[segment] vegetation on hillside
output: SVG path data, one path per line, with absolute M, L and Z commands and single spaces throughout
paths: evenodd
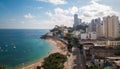
M 72 52 L 72 48 L 75 44 L 79 44 L 79 42 L 78 38 L 72 37 L 72 35 L 71 34 L 67 34 L 67 36 L 63 38 L 66 40 L 67 40 L 68 44 L 67 46 L 69 46 L 67 48 L 69 52 Z
M 73 36 L 72 38 L 71 34 L 67 34 L 67 36 L 63 38 L 66 40 L 67 40 L 68 43 L 67 48 L 69 52 L 72 52 L 73 42 Z
M 86 69 L 101 69 L 99 67 L 95 66 L 89 66 L 91 67 L 86 66 Z
M 87 30 L 85 29 L 89 26 L 85 25 L 76 25 L 78 26 L 74 27 L 74 30 L 78 30 L 82 29 L 83 30 Z
M 66 56 L 59 53 L 55 53 L 50 55 L 46 58 L 45 57 L 42 67 L 45 69 L 63 69 L 64 67 L 64 63 L 67 59 L 67 57 Z
M 68 47 L 67 47 L 69 52 L 72 52 L 72 49 L 73 45 L 71 41 L 72 40 L 68 40 Z

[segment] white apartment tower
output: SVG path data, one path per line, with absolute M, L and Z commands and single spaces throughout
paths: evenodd
M 117 16 L 114 15 L 112 16 L 103 17 L 103 33 L 105 37 L 111 39 L 120 37 L 119 36 L 119 20 Z

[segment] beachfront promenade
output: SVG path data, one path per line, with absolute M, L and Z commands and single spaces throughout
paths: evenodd
M 79 68 L 83 69 L 83 67 L 81 61 L 82 60 L 81 57 L 80 51 L 77 47 L 73 47 L 73 53 L 72 51 L 73 56 L 75 56 L 74 62 L 73 65 L 74 63 L 73 69 L 81 69 Z
M 85 64 L 85 60 L 83 52 L 84 50 L 82 48 L 81 52 L 79 48 L 78 49 L 78 45 L 75 41 L 74 43 L 74 47 L 72 48 L 72 52 L 68 58 L 67 64 L 66 67 L 65 65 L 66 69 L 86 69 Z M 55 37 L 53 38 L 59 40 L 62 42 L 66 44 L 69 44 L 66 42 L 67 41 L 61 38 Z
M 67 69 L 86 69 L 85 64 L 85 60 L 83 52 L 85 50 L 81 49 L 81 51 L 78 47 L 78 45 L 75 41 L 74 43 L 74 47 L 72 49 L 72 53 L 68 59 L 67 63 L 67 67 L 66 65 Z M 53 37 L 58 40 L 59 40 L 64 43 L 67 44 L 69 43 L 65 42 L 67 41 L 61 38 L 55 37 Z
M 78 46 L 78 45 L 75 41 L 74 43 L 73 52 L 72 52 L 75 57 L 76 55 L 76 59 L 74 61 L 75 67 L 74 65 L 73 69 L 86 69 L 85 64 L 85 60 L 83 52 L 84 50 L 83 49 L 79 49 Z

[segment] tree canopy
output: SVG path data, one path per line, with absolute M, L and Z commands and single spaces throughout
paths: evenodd
M 59 53 L 55 53 L 50 55 L 46 58 L 45 57 L 42 67 L 45 69 L 63 69 L 64 67 L 63 63 L 64 65 L 64 63 L 67 59 L 67 57 L 66 56 Z

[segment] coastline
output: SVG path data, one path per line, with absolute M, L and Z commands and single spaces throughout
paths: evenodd
M 21 69 L 36 69 L 37 66 L 41 66 L 44 61 L 44 57 L 45 58 L 51 54 L 56 53 L 57 53 L 57 52 L 62 54 L 65 55 L 67 54 L 66 46 L 67 48 L 66 44 L 65 44 L 59 40 L 52 38 L 46 38 L 45 40 L 50 43 L 51 47 L 51 51 L 50 52 L 49 51 L 47 55 L 42 58 L 41 58 L 36 62 L 30 65 L 24 67 Z
M 46 40 L 51 44 L 52 48 L 51 54 L 52 53 L 56 53 L 57 52 L 61 54 L 66 55 L 67 53 L 67 47 L 66 49 L 67 45 L 60 41 L 60 40 L 52 38 L 47 38 Z

